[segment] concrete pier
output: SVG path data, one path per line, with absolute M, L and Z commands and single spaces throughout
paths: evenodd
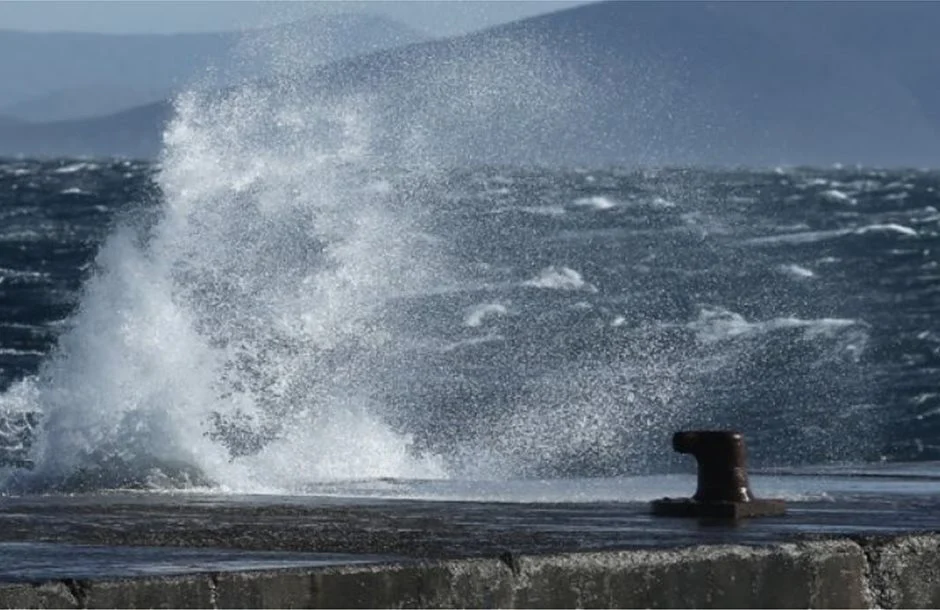
M 641 607 L 808 607 L 831 608 L 860 607 L 936 607 L 940 602 L 940 536 L 924 535 L 865 541 L 838 539 L 760 546 L 720 545 L 661 550 L 612 551 L 545 555 L 507 555 L 497 558 L 409 561 L 363 565 L 184 574 L 175 576 L 12 583 L 0 586 L 0 602 L 4 607 L 129 608 L 171 607 L 190 608 L 443 607 Z
M 883 485 L 874 493 L 792 502 L 787 515 L 737 523 L 654 517 L 645 502 L 520 503 L 322 498 L 232 498 L 140 494 L 0 499 L 0 607 L 21 607 L 803 607 L 940 607 L 940 534 L 940 495 L 918 492 L 919 481 L 906 480 L 906 493 L 888 493 Z M 937 484 L 932 479 L 922 484 L 927 492 Z

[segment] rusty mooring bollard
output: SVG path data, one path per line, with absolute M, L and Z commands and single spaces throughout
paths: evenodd
M 677 452 L 693 454 L 698 464 L 698 484 L 695 495 L 691 498 L 665 498 L 651 502 L 653 515 L 685 517 L 707 517 L 737 519 L 751 517 L 781 515 L 785 513 L 785 503 L 781 500 L 763 500 L 755 499 L 749 488 L 746 463 L 746 451 L 743 435 L 736 431 L 685 431 L 676 433 L 673 438 L 673 447 Z

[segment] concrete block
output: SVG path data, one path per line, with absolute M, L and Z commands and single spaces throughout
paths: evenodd
M 933 534 L 923 534 L 888 539 L 871 538 L 860 540 L 870 562 L 870 586 L 875 605 L 885 608 L 913 608 L 940 607 L 940 536 Z
M 59 582 L 36 584 L 8 584 L 0 586 L 0 607 L 5 608 L 77 608 L 81 606 L 66 584 Z
M 866 557 L 861 547 L 849 539 L 756 547 L 725 545 L 663 550 L 616 551 L 516 557 L 507 553 L 499 558 L 468 559 L 212 574 L 86 582 L 70 581 L 42 587 L 21 584 L 0 589 L 0 605 L 24 607 L 207 607 L 228 608 L 307 607 L 470 608 L 665 607 L 860 607 L 869 605 Z M 879 557 L 878 572 L 886 586 L 898 586 L 899 600 L 926 606 L 939 597 L 936 587 L 936 538 L 889 542 L 870 551 Z
M 212 580 L 215 591 L 215 607 L 220 608 L 306 608 L 315 607 L 313 593 L 313 582 L 315 575 L 308 570 L 283 570 L 281 571 L 234 572 L 213 575 Z
M 860 548 L 852 543 L 831 542 L 808 545 L 783 544 L 765 548 L 725 546 L 663 551 L 635 551 L 532 558 L 525 561 L 517 597 L 521 607 L 736 607 L 843 607 L 865 605 L 865 560 Z
M 193 574 L 181 576 L 153 577 L 87 582 L 82 585 L 82 607 L 89 608 L 206 608 L 214 606 L 214 591 L 208 574 Z
M 864 556 L 860 548 L 849 540 L 778 545 L 762 548 L 737 546 L 701 547 L 677 550 L 606 552 L 517 558 L 515 569 L 500 560 L 461 560 L 397 566 L 354 567 L 320 572 L 314 576 L 315 607 L 538 607 L 542 608 L 595 607 L 857 607 L 867 605 Z
M 461 607 L 474 608 L 512 607 L 511 570 L 497 559 L 485 560 L 462 560 L 408 563 L 395 565 L 355 566 L 320 571 L 314 577 L 314 607 L 360 607 L 427 608 Z

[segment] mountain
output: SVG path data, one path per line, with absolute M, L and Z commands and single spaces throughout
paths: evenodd
M 78 121 L 68 121 L 34 124 L 17 121 L 7 125 L 0 121 L 0 156 L 56 157 L 115 156 L 134 158 L 153 158 L 158 150 L 163 127 L 172 115 L 172 106 L 165 101 L 154 104 L 138 107 L 108 116 Z
M 544 15 L 457 38 L 424 42 L 335 62 L 310 72 L 304 86 L 309 102 L 350 98 L 369 100 L 378 150 L 394 158 L 419 153 L 444 163 L 777 165 L 792 164 L 940 165 L 940 82 L 934 78 L 940 63 L 940 40 L 930 29 L 940 21 L 940 3 L 862 2 L 858 3 L 686 2 L 604 2 Z M 59 123 L 42 134 L 21 128 L 19 141 L 0 132 L 0 153 L 59 150 L 61 154 L 156 154 L 167 106 L 153 105 L 115 119 L 128 143 L 137 133 L 134 148 L 122 148 L 79 122 Z M 97 121 L 96 129 L 109 130 L 112 118 Z
M 7 106 L 2 111 L 7 115 L 26 122 L 47 122 L 99 116 L 118 113 L 131 108 L 161 101 L 172 95 L 174 87 L 170 86 L 137 89 L 127 86 L 110 83 L 95 83 L 67 89 L 60 89 Z
M 264 60 L 264 47 L 272 41 L 288 41 L 310 63 L 325 63 L 342 58 L 424 40 L 426 36 L 392 20 L 365 14 L 322 15 L 314 19 L 244 32 L 162 35 L 114 35 L 59 32 L 24 32 L 0 30 L 0 108 L 0 113 L 32 121 L 53 121 L 103 115 L 164 98 L 170 93 L 208 76 L 207 69 L 212 68 L 214 78 L 221 78 L 223 83 L 263 74 L 269 67 Z
M 348 88 L 354 77 L 389 100 L 391 123 L 431 125 L 428 142 L 438 143 L 435 153 L 446 158 L 454 151 L 471 161 L 565 164 L 691 164 L 750 165 L 859 163 L 873 165 L 940 165 L 940 122 L 936 113 L 940 82 L 933 77 L 940 65 L 940 40 L 930 32 L 930 24 L 940 23 L 940 3 L 603 2 L 526 20 L 460 39 L 429 43 L 338 64 L 326 80 Z M 484 95 L 492 115 L 483 120 L 473 107 Z M 460 76 L 440 67 L 461 65 Z M 493 49 L 508 49 L 501 58 Z

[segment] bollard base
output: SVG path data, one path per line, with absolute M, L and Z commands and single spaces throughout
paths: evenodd
M 687 498 L 662 498 L 651 503 L 652 514 L 658 516 L 696 518 L 701 517 L 727 519 L 738 519 L 768 516 L 779 516 L 786 514 L 786 503 L 782 500 L 766 499 L 757 499 L 745 502 L 701 502 Z

